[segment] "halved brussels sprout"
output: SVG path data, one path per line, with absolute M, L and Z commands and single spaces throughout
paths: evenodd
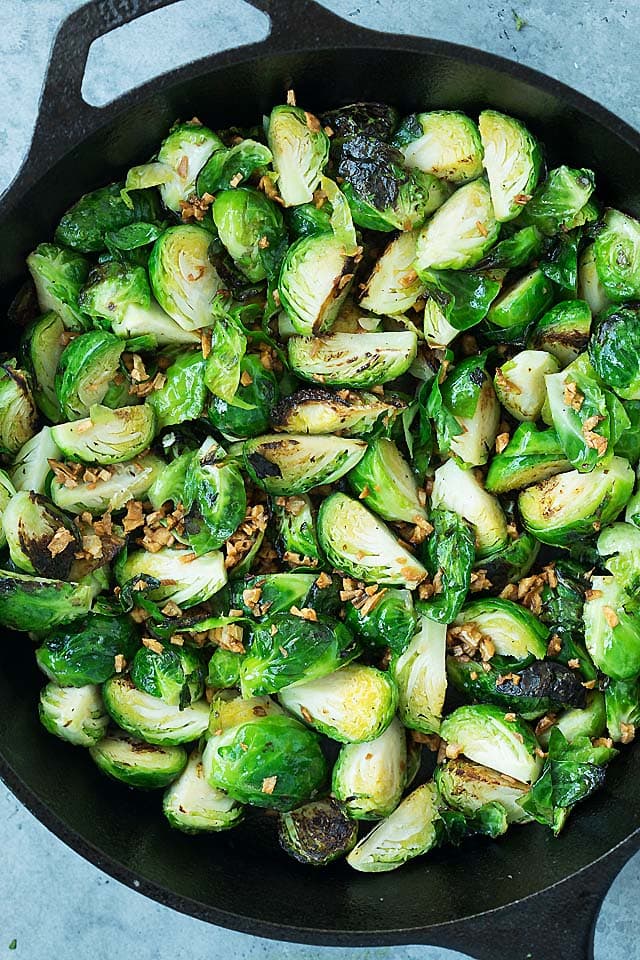
M 204 692 L 204 669 L 197 652 L 185 647 L 165 646 L 160 651 L 143 645 L 136 652 L 130 667 L 130 677 L 137 689 L 154 697 L 162 699 L 165 703 L 182 708 L 200 699 Z
M 229 585 L 229 598 L 230 608 L 242 610 L 244 616 L 257 617 L 259 612 L 253 603 L 251 607 L 245 602 L 244 594 L 251 598 L 253 590 L 260 589 L 260 604 L 265 606 L 264 615 L 272 616 L 280 612 L 289 612 L 292 606 L 303 608 L 308 605 L 306 600 L 318 577 L 318 573 L 276 573 L 233 579 Z
M 487 803 L 500 803 L 505 809 L 509 823 L 529 822 L 531 818 L 517 802 L 528 793 L 528 785 L 480 764 L 459 757 L 437 767 L 435 773 L 435 780 L 442 797 L 448 805 L 469 816 L 473 816 Z
M 190 224 L 168 227 L 154 243 L 149 260 L 149 276 L 154 295 L 163 310 L 185 330 L 190 331 L 203 327 L 211 326 L 213 319 L 211 306 L 215 295 L 220 285 L 220 279 L 208 256 L 212 236 L 206 229 Z
M 162 745 L 153 745 L 114 728 L 90 749 L 91 757 L 101 771 L 110 777 L 130 787 L 145 789 L 154 789 L 166 787 L 182 773 L 187 763 L 187 753 L 182 746 L 166 744 Z
M 416 357 L 417 349 L 417 336 L 412 330 L 386 333 L 363 333 L 356 336 L 346 333 L 337 333 L 318 338 L 291 337 L 287 344 L 289 359 L 293 371 L 303 379 L 329 385 L 353 388 L 381 385 L 397 378 L 407 371 Z
M 64 324 L 60 316 L 54 311 L 48 311 L 29 325 L 21 337 L 21 351 L 33 377 L 33 393 L 37 406 L 48 419 L 55 422 L 61 419 L 61 413 L 55 386 L 55 377 L 57 365 L 64 348 L 63 344 Z
M 460 331 L 450 323 L 441 308 L 433 297 L 428 297 L 426 301 L 423 320 L 423 333 L 428 346 L 435 349 L 441 349 L 448 346 L 458 335 Z
M 598 689 L 588 692 L 586 706 L 567 709 L 560 714 L 555 724 L 570 744 L 579 737 L 597 738 L 604 735 L 607 724 L 607 719 L 605 707 L 605 696 Z M 554 726 L 537 735 L 537 739 L 546 750 Z
M 543 350 L 555 357 L 563 368 L 578 357 L 585 349 L 589 340 L 592 316 L 589 304 L 583 300 L 567 300 L 556 304 L 538 320 L 529 338 L 529 344 L 537 350 Z
M 626 460 L 615 456 L 605 465 L 597 467 L 588 474 L 574 470 L 551 477 L 524 490 L 519 494 L 518 505 L 525 527 L 545 544 L 564 546 L 591 534 L 602 526 L 616 519 L 631 496 L 634 482 L 633 471 Z
M 309 434 L 333 434 L 337 436 L 359 436 L 367 434 L 379 423 L 389 424 L 403 407 L 402 401 L 388 401 L 371 393 L 344 390 L 336 392 L 321 388 L 306 388 L 297 391 L 283 399 L 271 412 L 271 422 L 274 429 L 279 432 Z
M 321 733 L 341 743 L 356 743 L 372 741 L 381 735 L 391 722 L 395 713 L 398 697 L 395 685 L 388 675 L 375 668 L 358 664 L 351 664 L 331 674 L 282 690 L 279 695 L 280 702 L 284 707 Z
M 549 631 L 529 610 L 519 604 L 500 598 L 483 598 L 467 604 L 454 621 L 458 626 L 475 625 L 481 633 L 492 641 L 497 655 L 512 657 L 519 660 L 524 659 L 530 654 L 541 660 L 545 656 Z
M 415 168 L 456 184 L 474 180 L 481 175 L 483 150 L 477 126 L 471 119 L 462 112 L 452 111 L 433 111 L 411 115 L 402 122 L 392 141 L 403 153 L 406 165 L 410 168 Z
M 358 500 L 353 499 L 337 491 L 322 502 L 318 516 L 318 534 L 321 546 L 328 560 L 337 569 L 366 583 L 401 585 L 413 590 L 428 574 L 424 567 L 396 538 L 385 524 L 377 518 Z
M 124 342 L 112 334 L 101 330 L 95 330 L 79 336 L 70 342 L 62 354 L 59 360 L 55 383 L 59 406 L 64 417 L 68 420 L 76 420 L 87 416 L 92 406 L 102 403 L 119 369 L 121 355 L 124 349 Z
M 162 477 L 167 468 L 166 462 L 151 453 L 133 461 L 115 464 L 107 471 L 98 468 L 90 475 L 96 479 L 85 480 L 79 479 L 70 487 L 65 484 L 64 479 L 53 476 L 50 483 L 50 497 L 57 506 L 72 514 L 80 514 L 86 511 L 96 516 L 100 516 L 106 512 L 113 512 L 123 509 L 130 500 L 145 499 L 153 484 Z
M 234 398 L 229 400 L 212 395 L 208 411 L 209 420 L 216 429 L 227 438 L 243 438 L 254 437 L 266 432 L 269 429 L 273 407 L 277 408 L 279 388 L 275 375 L 263 366 L 258 356 L 250 354 L 244 356 L 240 362 L 240 382 Z M 236 405 L 235 399 L 241 400 L 243 406 Z
M 200 750 L 196 748 L 191 752 L 186 768 L 166 791 L 163 800 L 163 811 L 171 826 L 185 833 L 192 834 L 207 832 L 216 832 L 231 828 L 243 819 L 244 809 L 230 796 L 207 783 L 204 773 L 204 767 Z
M 90 408 L 89 418 L 52 426 L 51 433 L 53 441 L 69 460 L 107 465 L 132 460 L 149 447 L 155 435 L 155 417 L 153 409 L 146 404 L 122 407 L 114 410 L 98 404 Z
M 483 569 L 486 577 L 494 590 L 501 590 L 509 583 L 516 583 L 528 575 L 536 560 L 540 549 L 540 542 L 528 532 L 524 531 L 500 550 L 493 553 L 487 558 L 477 561 L 475 565 L 476 569 Z
M 595 186 L 595 180 L 593 172 L 587 169 L 573 169 L 566 166 L 561 166 L 550 171 L 545 180 L 535 191 L 533 197 L 526 205 L 523 212 L 522 221 L 535 226 L 546 236 L 551 236 L 559 232 L 564 227 L 570 228 L 573 220 L 590 198 Z
M 345 744 L 340 750 L 332 775 L 332 794 L 346 806 L 349 816 L 357 820 L 374 820 L 389 816 L 398 805 L 407 781 L 407 738 L 401 722 L 395 717 L 382 735 L 371 742 Z
M 402 654 L 417 630 L 417 619 L 413 604 L 411 592 L 404 589 L 387 588 L 377 591 L 375 604 L 360 607 L 350 603 L 346 603 L 345 623 L 353 633 L 375 649 L 388 647 L 396 654 Z
M 0 470 L 0 548 L 6 545 L 6 537 L 4 531 L 3 520 L 4 514 L 10 502 L 16 496 L 16 490 L 11 480 L 4 470 Z
M 345 439 L 333 436 L 285 435 L 273 434 L 247 440 L 243 447 L 244 464 L 251 480 L 272 495 L 290 495 L 304 492 L 321 484 L 331 483 L 344 475 L 361 459 L 367 449 L 363 441 Z
M 301 108 L 290 105 L 279 105 L 271 111 L 267 128 L 268 143 L 273 156 L 273 166 L 277 176 L 278 191 L 285 207 L 294 206 L 311 202 L 329 155 L 329 139 L 316 117 Z
M 310 802 L 290 812 L 279 815 L 278 836 L 282 849 L 299 862 L 314 866 L 324 866 L 349 853 L 356 843 L 358 831 L 357 826 L 346 814 L 343 806 L 333 798 L 328 798 Z
M 625 681 L 611 680 L 605 690 L 604 696 L 606 708 L 606 723 L 608 734 L 614 742 L 628 743 L 635 738 L 636 731 L 640 724 L 640 677 Z M 590 735 L 588 731 L 586 735 Z
M 640 222 L 634 218 L 614 209 L 608 209 L 604 216 L 601 229 L 596 238 L 593 251 L 598 279 L 607 297 L 616 302 L 637 299 L 640 295 Z
M 585 640 L 588 651 L 596 666 L 614 680 L 630 680 L 640 675 L 640 622 L 631 599 L 613 576 L 594 576 L 584 609 Z
M 225 585 L 227 579 L 222 552 L 214 551 L 198 557 L 189 552 L 165 547 L 154 553 L 142 550 L 121 553 L 114 566 L 114 572 L 117 582 L 121 587 L 135 577 L 150 578 L 152 587 L 147 595 L 152 601 L 165 603 L 170 600 L 182 608 L 193 606 L 209 599 Z
M 413 267 L 416 256 L 417 232 L 408 231 L 400 234 L 389 243 L 377 261 L 364 287 L 360 300 L 361 307 L 375 314 L 392 315 L 402 314 L 409 310 L 425 292 L 425 285 L 417 275 Z
M 321 333 L 331 327 L 350 288 L 353 278 L 353 258 L 345 254 L 343 244 L 331 234 L 320 234 L 301 238 L 289 248 L 281 266 L 278 282 L 278 288 L 282 305 L 297 332 L 308 336 Z
M 483 179 L 478 179 L 459 188 L 436 212 L 419 234 L 417 239 L 415 269 L 421 276 L 430 270 L 463 269 L 472 267 L 480 261 L 497 239 L 500 229 L 494 215 L 488 183 Z
M 578 294 L 588 305 L 591 311 L 595 315 L 609 305 L 610 301 L 598 276 L 595 252 L 595 246 L 593 243 L 586 247 L 580 256 L 578 264 Z
M 409 794 L 389 817 L 382 821 L 365 837 L 358 843 L 347 859 L 350 866 L 361 872 L 371 873 L 386 872 L 395 869 L 413 858 L 424 854 L 437 845 L 439 838 L 438 822 L 441 803 L 435 783 L 425 783 Z
M 122 194 L 123 183 L 112 183 L 83 195 L 63 216 L 55 232 L 55 242 L 85 253 L 98 253 L 107 249 L 106 237 L 111 232 L 136 222 L 158 220 L 161 214 L 160 205 L 155 191 L 145 190 L 137 190 L 126 202 Z
M 439 732 L 447 687 L 446 657 L 447 625 L 432 620 L 427 616 L 423 616 L 420 621 L 419 630 L 402 655 L 392 661 L 391 671 L 398 688 L 400 718 L 406 727 L 428 734 Z
M 427 516 L 425 508 L 420 502 L 416 480 L 408 464 L 393 441 L 387 438 L 379 438 L 370 442 L 364 456 L 348 474 L 348 480 L 353 490 L 364 504 L 386 520 L 415 523 Z
M 611 456 L 613 444 L 618 440 L 621 428 L 618 424 L 630 425 L 622 406 L 616 398 L 601 388 L 592 369 L 585 364 L 580 369 L 579 360 L 559 373 L 545 376 L 547 398 L 543 416 L 547 419 L 547 409 L 559 440 L 569 461 L 581 472 L 588 472 L 598 465 L 606 463 Z
M 164 373 L 166 379 L 162 387 L 153 391 L 147 398 L 147 402 L 156 414 L 157 429 L 161 429 L 167 426 L 199 418 L 203 413 L 208 394 L 205 381 L 206 361 L 199 350 L 177 355 L 177 357 Z
M 219 238 L 238 268 L 250 281 L 258 282 L 267 278 L 267 270 L 263 258 L 263 250 L 278 246 L 286 237 L 282 215 L 278 207 L 260 191 L 243 187 L 218 192 L 212 208 L 213 219 L 218 231 Z
M 434 483 L 432 493 L 432 507 L 449 510 L 461 516 L 471 524 L 475 531 L 477 555 L 479 559 L 486 557 L 506 546 L 508 540 L 506 519 L 498 500 L 485 490 L 472 472 L 463 469 L 452 458 L 435 471 Z
M 60 624 L 69 623 L 85 615 L 91 608 L 95 593 L 93 586 L 88 583 L 79 583 L 41 578 L 0 569 L 0 620 L 6 628 L 28 632 L 44 632 Z
M 491 196 L 496 218 L 500 222 L 510 221 L 519 215 L 536 187 L 542 164 L 542 155 L 537 141 L 520 121 L 492 110 L 485 110 L 480 113 L 478 125 L 484 153 L 484 162 L 491 190 Z
M 612 523 L 602 531 L 597 542 L 598 553 L 604 558 L 604 565 L 614 576 L 623 589 L 633 596 L 640 592 L 640 529 L 636 526 L 627 522 Z
M 209 705 L 204 699 L 181 707 L 170 705 L 160 698 L 138 690 L 127 676 L 113 676 L 103 686 L 103 696 L 106 709 L 116 724 L 133 736 L 139 737 L 151 744 L 166 745 L 174 745 L 191 742 L 202 736 L 209 727 Z
M 99 614 L 89 614 L 85 619 L 75 620 L 71 626 L 59 626 L 48 632 L 41 645 L 36 651 L 36 659 L 39 667 L 49 679 L 62 686 L 83 686 L 89 684 L 101 684 L 116 673 L 115 658 L 120 654 L 127 662 L 132 659 L 139 645 L 138 635 L 132 620 L 125 616 L 107 616 Z
M 567 459 L 555 431 L 551 429 L 540 431 L 531 423 L 522 423 L 516 430 L 505 449 L 492 459 L 486 479 L 485 484 L 487 490 L 497 494 L 506 493 L 541 481 L 570 469 L 571 465 Z
M 552 305 L 554 297 L 553 285 L 540 269 L 535 268 L 502 292 L 489 309 L 487 316 L 488 328 L 493 338 L 501 342 L 522 339 L 529 326 Z
M 638 333 L 640 325 L 640 311 L 637 306 L 623 305 L 609 307 L 597 317 L 589 342 L 589 358 L 597 375 L 621 397 L 626 400 L 640 400 L 640 337 Z
M 305 494 L 287 498 L 276 497 L 271 504 L 271 511 L 276 531 L 274 543 L 278 555 L 287 563 L 299 569 L 312 569 L 320 565 L 321 553 L 317 537 L 315 520 L 310 499 Z
M 27 258 L 27 264 L 36 289 L 39 306 L 43 312 L 53 310 L 59 315 L 68 330 L 84 330 L 88 325 L 88 320 L 78 303 L 79 294 L 90 270 L 88 261 L 80 254 L 53 244 L 46 243 L 38 246 Z
M 220 548 L 237 529 L 246 514 L 247 500 L 243 476 L 237 464 L 223 461 L 224 453 L 220 451 L 215 441 L 210 438 L 204 442 L 199 450 L 191 457 L 185 472 L 182 501 L 187 512 L 185 519 L 185 534 L 187 541 L 198 556 Z
M 530 728 L 520 718 L 506 719 L 503 709 L 491 704 L 463 705 L 446 717 L 441 726 L 441 737 L 469 759 L 525 783 L 535 782 L 542 768 L 542 761 L 537 752 L 537 742 Z
M 499 401 L 514 418 L 520 421 L 535 421 L 539 419 L 546 395 L 545 378 L 547 374 L 556 374 L 561 367 L 554 356 L 544 350 L 523 350 L 497 369 L 494 380 L 495 390 Z
M 41 690 L 39 704 L 39 714 L 41 722 L 49 733 L 76 746 L 91 747 L 103 738 L 109 723 L 109 718 L 105 710 L 98 686 L 88 685 L 77 687 L 63 687 L 53 683 L 49 683 Z
M 11 359 L 0 365 L 0 453 L 15 454 L 34 436 L 38 416 L 29 378 L 26 373 L 15 366 L 15 360 Z
M 191 123 L 176 124 L 162 143 L 158 152 L 158 162 L 166 168 L 166 177 L 158 184 L 164 205 L 176 213 L 181 211 L 181 201 L 185 201 L 196 192 L 196 180 L 198 174 L 213 153 L 225 148 L 219 137 L 208 128 L 198 123 Z M 132 189 L 130 181 L 136 182 L 132 175 L 142 167 L 130 171 L 125 189 Z
M 55 579 L 67 579 L 76 553 L 82 546 L 81 534 L 67 516 L 45 496 L 28 491 L 19 491 L 11 497 L 2 515 L 2 525 L 12 561 L 17 568 L 28 573 Z

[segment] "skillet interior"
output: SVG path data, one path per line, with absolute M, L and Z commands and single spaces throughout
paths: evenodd
M 84 752 L 57 742 L 40 728 L 35 707 L 40 680 L 27 637 L 5 634 L 0 647 L 0 771 L 20 799 L 44 822 L 76 850 L 127 883 L 132 883 L 169 905 L 220 924 L 276 937 L 335 942 L 362 931 L 356 942 L 412 940 L 412 931 L 470 916 L 518 900 L 559 881 L 597 859 L 640 826 L 640 749 L 630 749 L 609 771 L 606 788 L 576 812 L 560 841 L 542 827 L 515 828 L 497 843 L 478 841 L 413 862 L 392 875 L 359 875 L 340 865 L 318 872 L 297 865 L 266 843 L 260 831 L 247 827 L 209 838 L 189 838 L 169 829 L 160 812 L 160 795 L 129 792 L 103 779 Z M 384 99 L 407 111 L 419 108 L 458 107 L 472 112 L 489 105 L 520 116 L 546 144 L 550 160 L 596 169 L 599 197 L 640 215 L 639 149 L 626 139 L 624 124 L 617 130 L 563 102 L 552 80 L 544 90 L 501 71 L 476 60 L 472 51 L 461 60 L 445 55 L 446 44 L 432 44 L 432 53 L 423 52 L 426 44 L 404 38 L 404 49 L 325 50 L 240 62 L 190 80 L 152 88 L 151 93 L 70 152 L 21 198 L 18 180 L 7 212 L 0 211 L 0 273 L 4 306 L 24 275 L 24 257 L 37 242 L 48 237 L 62 212 L 80 194 L 122 174 L 130 164 L 146 160 L 175 118 L 196 115 L 213 126 L 255 122 L 294 81 L 299 101 L 314 109 L 359 99 Z

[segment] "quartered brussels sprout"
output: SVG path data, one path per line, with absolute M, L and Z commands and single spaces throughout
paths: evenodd
M 598 279 L 607 297 L 616 302 L 637 299 L 640 295 L 640 222 L 634 218 L 614 209 L 608 209 L 603 219 L 602 227 L 595 240 L 593 251 Z
M 330 483 L 345 475 L 364 455 L 367 446 L 362 441 L 345 439 L 333 436 L 315 436 L 304 434 L 273 434 L 247 440 L 243 448 L 244 466 L 252 481 L 270 494 L 286 496 L 304 492 L 318 485 Z
M 28 491 L 19 491 L 12 496 L 2 514 L 2 525 L 12 561 L 19 570 L 49 578 L 67 579 L 76 553 L 83 547 L 80 533 L 71 520 L 45 496 Z
M 36 433 L 37 412 L 30 381 L 26 372 L 17 368 L 14 359 L 9 359 L 0 366 L 0 453 L 12 455 L 17 453 Z
M 337 333 L 318 338 L 291 337 L 287 344 L 290 364 L 294 372 L 303 379 L 328 385 L 352 388 L 368 388 L 394 380 L 407 371 L 416 357 L 417 349 L 417 336 L 411 331 L 387 333 L 364 333 L 356 335 Z
M 301 238 L 290 247 L 282 263 L 278 281 L 278 289 L 282 305 L 297 332 L 307 336 L 324 332 L 331 327 L 350 288 L 353 278 L 353 258 L 345 253 L 343 244 L 331 234 L 320 234 Z
M 479 128 L 484 154 L 484 164 L 490 184 L 492 201 L 497 221 L 502 222 L 511 220 L 519 215 L 536 187 L 542 163 L 542 156 L 538 143 L 522 123 L 514 118 L 491 110 L 484 110 L 479 117 Z
M 0 569 L 0 622 L 10 629 L 28 632 L 44 632 L 60 624 L 67 624 L 85 615 L 91 608 L 95 593 L 91 583 L 78 583 L 38 577 Z
M 538 320 L 529 336 L 529 344 L 537 351 L 545 351 L 555 357 L 563 368 L 578 357 L 586 347 L 589 340 L 592 318 L 590 306 L 585 300 L 567 300 L 556 304 Z
M 220 279 L 208 256 L 212 236 L 206 229 L 190 224 L 168 227 L 155 242 L 149 260 L 149 277 L 155 298 L 166 313 L 187 332 L 212 324 L 212 303 L 220 285 Z
M 118 557 L 114 567 L 115 578 L 121 587 L 134 578 L 139 577 L 146 581 L 151 588 L 147 594 L 150 599 L 158 603 L 172 600 L 178 607 L 190 607 L 208 600 L 224 586 L 227 579 L 222 552 L 214 551 L 197 556 L 185 551 L 164 547 L 154 553 L 145 550 L 125 551 Z
M 537 483 L 555 475 L 569 470 L 571 465 L 555 431 L 551 429 L 540 431 L 534 424 L 525 422 L 520 425 L 514 433 L 505 449 L 492 459 L 485 483 L 486 489 L 493 493 L 501 494 Z
M 463 469 L 451 458 L 436 470 L 432 494 L 432 507 L 448 510 L 458 514 L 470 523 L 475 532 L 477 556 L 482 559 L 503 548 L 508 542 L 507 523 L 504 513 L 497 499 L 485 490 L 472 472 Z
M 379 424 L 389 424 L 403 408 L 402 402 L 392 398 L 387 400 L 370 393 L 343 390 L 336 392 L 321 388 L 305 388 L 286 397 L 272 410 L 271 421 L 274 429 L 280 432 L 310 434 L 331 434 L 339 436 L 356 437 L 366 435 Z
M 88 416 L 91 407 L 108 399 L 108 394 L 120 366 L 120 359 L 125 343 L 114 335 L 102 330 L 95 330 L 79 336 L 70 342 L 59 358 L 55 381 L 57 399 L 62 415 L 59 419 L 75 420 Z M 106 406 L 118 406 L 119 403 L 112 404 L 107 402 Z
M 54 683 L 49 683 L 40 691 L 39 714 L 41 722 L 47 731 L 57 737 L 75 746 L 91 747 L 103 738 L 109 722 L 109 718 L 105 710 L 98 686 L 90 685 L 75 687 L 60 686 Z
M 463 269 L 472 267 L 479 262 L 498 238 L 499 226 L 495 218 L 488 184 L 484 179 L 478 179 L 459 188 L 435 213 L 418 236 L 416 251 L 415 269 L 421 276 L 429 270 Z
M 633 471 L 626 460 L 614 456 L 607 464 L 597 467 L 588 474 L 574 470 L 556 475 L 528 487 L 519 494 L 518 505 L 525 527 L 535 536 L 544 543 L 563 546 L 594 533 L 602 526 L 616 519 L 630 498 L 634 482 Z
M 341 493 L 334 493 L 321 504 L 318 517 L 318 534 L 321 546 L 328 560 L 335 568 L 348 575 L 368 583 L 400 585 L 413 589 L 427 576 L 425 568 L 396 538 L 385 524 L 374 516 L 362 503 Z
M 542 762 L 537 752 L 537 742 L 531 730 L 520 718 L 508 719 L 500 708 L 491 704 L 477 704 L 460 707 L 444 719 L 440 731 L 442 738 L 455 747 L 470 760 L 525 783 L 535 782 L 542 768 Z
M 477 126 L 471 119 L 461 112 L 443 110 L 411 115 L 403 120 L 392 141 L 402 151 L 406 165 L 456 184 L 474 180 L 482 174 L 483 149 Z
M 321 558 L 321 552 L 317 536 L 316 524 L 311 502 L 307 495 L 296 495 L 292 497 L 276 497 L 271 504 L 271 511 L 276 530 L 274 545 L 280 557 L 287 563 L 299 569 L 313 569 L 319 565 Z
M 113 183 L 84 195 L 64 214 L 55 232 L 56 242 L 84 253 L 98 253 L 107 249 L 106 239 L 108 234 L 134 222 L 158 220 L 160 216 L 160 207 L 155 191 L 137 190 L 126 202 L 121 193 L 122 183 Z
M 79 304 L 79 295 L 89 273 L 90 265 L 83 255 L 54 244 L 46 243 L 39 245 L 27 258 L 27 264 L 36 289 L 38 302 L 42 311 L 55 311 L 60 317 L 66 329 L 75 331 L 86 329 L 88 320 Z
M 532 323 L 552 305 L 554 296 L 552 283 L 538 267 L 517 281 L 505 290 L 500 295 L 492 304 L 487 314 L 487 322 L 492 338 L 507 341 L 521 340 Z
M 447 686 L 447 679 L 445 661 L 447 634 L 446 624 L 436 622 L 424 615 L 420 621 L 418 631 L 402 655 L 392 661 L 391 671 L 398 688 L 399 700 L 399 714 L 405 726 L 426 734 L 437 733 L 440 727 Z
M 282 105 L 274 108 L 270 114 L 267 130 L 268 143 L 273 156 L 273 166 L 277 176 L 278 191 L 285 207 L 294 206 L 311 202 L 329 155 L 329 140 L 320 123 L 316 117 L 296 106 Z
M 259 191 L 243 187 L 218 192 L 212 208 L 213 219 L 217 229 L 219 238 L 240 271 L 251 281 L 261 281 L 267 277 L 267 270 L 263 261 L 263 250 L 276 247 L 286 239 L 282 215 L 277 205 Z
M 416 274 L 414 263 L 416 257 L 417 231 L 408 231 L 400 234 L 389 243 L 377 261 L 365 284 L 360 300 L 361 307 L 375 314 L 392 315 L 403 314 L 413 306 L 425 292 L 425 285 Z
M 523 211 L 522 221 L 539 229 L 545 236 L 552 236 L 565 227 L 570 229 L 573 221 L 588 201 L 594 189 L 595 179 L 592 171 L 587 169 L 573 169 L 566 166 L 561 166 L 550 171 L 547 177 L 534 192 L 532 199 L 528 201 Z
M 50 483 L 50 497 L 56 505 L 69 513 L 80 514 L 86 511 L 96 516 L 101 516 L 105 512 L 122 510 L 130 500 L 143 500 L 149 494 L 153 484 L 158 481 L 167 469 L 167 464 L 160 458 L 152 454 L 147 454 L 132 461 L 114 464 L 107 470 L 99 468 L 89 473 L 92 479 L 84 480 L 79 478 L 74 486 L 67 486 L 62 475 L 52 477 Z M 54 458 L 58 448 L 48 456 Z M 32 485 L 27 489 L 35 489 Z
M 243 807 L 223 791 L 211 786 L 206 780 L 201 751 L 196 748 L 191 752 L 187 765 L 184 770 L 165 792 L 163 800 L 163 811 L 171 826 L 188 834 L 215 832 L 231 828 L 242 820 L 244 813 Z
M 107 616 L 99 614 L 90 614 L 68 625 L 55 627 L 47 632 L 40 647 L 36 651 L 36 659 L 39 667 L 49 679 L 62 686 L 84 686 L 90 684 L 101 684 L 116 673 L 116 657 L 120 656 L 127 662 L 131 661 L 139 645 L 138 634 L 132 621 L 127 616 Z
M 375 602 L 367 601 L 361 604 L 346 603 L 345 623 L 356 636 L 375 649 L 389 647 L 393 653 L 402 654 L 417 630 L 417 620 L 411 592 L 405 589 L 387 588 L 374 594 Z
M 596 318 L 589 342 L 589 358 L 598 377 L 615 391 L 617 395 L 626 400 L 640 400 L 640 337 L 638 333 L 640 316 L 637 306 L 624 305 L 619 307 L 613 306 L 607 309 Z
M 393 441 L 387 438 L 379 438 L 369 443 L 365 455 L 349 472 L 348 479 L 353 491 L 364 504 L 386 520 L 416 523 L 427 518 L 426 511 L 420 500 L 416 481 L 410 467 Z
M 143 645 L 136 652 L 130 666 L 130 677 L 137 689 L 154 697 L 158 697 L 168 704 L 182 708 L 199 700 L 204 692 L 204 668 L 198 654 L 193 650 L 184 647 L 166 646 L 159 645 L 159 649 Z
M 595 315 L 609 305 L 610 301 L 598 275 L 595 253 L 595 245 L 592 243 L 584 249 L 579 258 L 578 265 L 578 296 L 587 303 L 591 311 Z
M 616 680 L 630 680 L 640 675 L 640 621 L 630 598 L 613 576 L 594 576 L 584 609 L 584 626 L 586 647 L 596 666 L 604 673 Z
M 107 681 L 102 688 L 105 707 L 115 723 L 130 734 L 152 744 L 167 745 L 175 745 L 195 741 L 205 733 L 209 724 L 209 705 L 203 700 L 181 706 L 168 704 L 161 698 L 139 690 L 128 677 L 114 676 Z
M 51 436 L 63 455 L 69 460 L 107 465 L 120 463 L 134 459 L 149 447 L 154 437 L 156 424 L 154 411 L 149 405 L 126 406 L 113 410 L 99 404 L 90 407 L 88 418 L 57 425 L 51 428 Z
M 389 817 L 383 820 L 366 836 L 356 846 L 346 859 L 349 865 L 360 872 L 371 873 L 387 872 L 400 866 L 416 856 L 421 856 L 437 845 L 439 838 L 439 813 L 441 802 L 435 783 L 425 783 L 409 794 Z
M 65 329 L 62 319 L 55 311 L 50 310 L 34 321 L 26 328 L 21 339 L 21 353 L 31 374 L 33 382 L 33 395 L 38 408 L 49 420 L 56 422 L 62 419 L 59 403 L 55 387 L 55 379 L 58 362 L 63 352 L 63 337 Z
M 539 419 L 546 395 L 545 378 L 548 374 L 556 374 L 560 366 L 554 356 L 544 350 L 523 350 L 497 369 L 494 379 L 494 385 L 497 397 L 504 408 L 518 421 L 535 421 Z
M 351 664 L 331 674 L 280 691 L 279 699 L 284 708 L 299 717 L 319 732 L 341 743 L 360 743 L 374 740 L 382 734 L 392 721 L 398 701 L 398 694 L 394 683 L 388 674 L 374 668 L 360 664 Z
M 113 729 L 89 749 L 91 756 L 100 770 L 111 778 L 128 786 L 144 789 L 156 789 L 165 787 L 177 778 L 183 771 L 187 763 L 187 753 L 182 746 L 169 744 L 153 745 L 120 730 Z
M 278 836 L 282 849 L 296 860 L 304 864 L 315 866 L 324 866 L 348 854 L 356 844 L 358 831 L 356 823 L 347 816 L 343 806 L 333 797 L 310 802 L 289 812 L 279 815 Z
M 486 803 L 499 803 L 505 810 L 509 824 L 527 822 L 531 819 L 518 802 L 528 791 L 527 785 L 478 763 L 461 758 L 446 761 L 435 770 L 435 780 L 441 795 L 447 805 L 469 816 L 474 816 Z
M 332 791 L 334 796 L 344 804 L 350 817 L 359 820 L 370 820 L 381 819 L 390 815 L 399 803 L 407 782 L 407 735 L 398 719 L 394 718 L 382 735 L 373 741 L 345 744 L 340 750 L 332 775 Z

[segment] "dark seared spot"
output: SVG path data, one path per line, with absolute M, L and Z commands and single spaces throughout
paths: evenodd
M 249 463 L 257 478 L 262 479 L 269 477 L 282 477 L 282 473 L 280 468 L 277 464 L 272 462 L 258 452 L 250 454 L 247 458 Z

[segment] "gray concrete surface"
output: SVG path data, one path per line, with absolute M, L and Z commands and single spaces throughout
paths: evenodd
M 59 960 L 102 960 L 125 957 L 129 960 L 219 960 L 460 960 L 462 954 L 426 947 L 387 949 L 323 949 L 271 943 L 219 929 L 179 915 L 140 897 L 90 866 L 52 837 L 0 784 L 0 956 L 39 960 L 52 956 Z M 493 0 L 325 0 L 325 5 L 342 16 L 379 30 L 429 35 L 477 46 L 535 67 L 578 88 L 640 127 L 640 49 L 640 1 L 628 0 L 511 0 L 506 4 Z M 265 34 L 265 19 L 239 0 L 181 0 L 173 9 L 159 12 L 93 45 L 83 90 L 89 102 L 98 104 L 147 79 L 194 56 L 259 39 Z M 79 0 L 0 0 L 0 193 L 18 169 L 30 141 L 42 81 L 54 33 L 61 20 L 80 5 Z M 640 960 L 636 915 L 640 896 L 640 854 L 619 874 L 606 899 L 596 933 L 596 960 Z M 517 31 L 514 10 L 527 24 Z M 558 904 L 559 909 L 571 909 L 571 904 Z

